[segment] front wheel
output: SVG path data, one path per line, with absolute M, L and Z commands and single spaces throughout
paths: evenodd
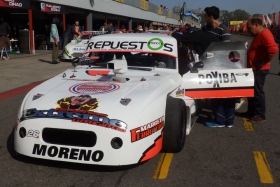
M 174 98 L 170 97 L 167 98 L 165 117 L 165 125 L 163 130 L 164 132 L 162 150 L 162 152 L 166 152 L 173 153 L 180 152 L 183 148 L 185 142 L 186 134 L 186 120 L 187 122 L 186 113 L 186 106 L 183 100 L 181 99 Z

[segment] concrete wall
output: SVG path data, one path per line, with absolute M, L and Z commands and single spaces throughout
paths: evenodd
M 57 4 L 65 5 L 80 8 L 95 11 L 100 12 L 117 15 L 133 18 L 152 21 L 178 25 L 178 20 L 177 20 L 173 18 L 169 18 L 166 16 L 159 15 L 155 13 L 147 11 L 141 10 L 140 8 L 136 8 L 126 4 L 119 3 L 115 1 L 111 0 L 93 0 L 93 6 L 91 6 L 90 0 L 58 0 L 60 1 L 54 0 L 45 0 L 41 2 L 47 2 Z M 41 1 L 39 0 L 32 0 L 35 1 Z M 135 0 L 135 3 L 139 1 Z M 164 14 L 166 14 L 165 11 Z

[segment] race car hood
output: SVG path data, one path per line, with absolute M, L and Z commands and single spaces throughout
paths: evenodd
M 126 122 L 131 122 L 135 117 L 139 115 L 139 111 L 144 111 L 154 103 L 160 99 L 165 106 L 167 94 L 176 89 L 176 85 L 180 85 L 181 78 L 175 70 L 157 69 L 149 71 L 130 70 L 124 75 L 128 82 L 122 83 L 107 81 L 114 75 L 111 70 L 107 69 L 89 70 L 91 69 L 77 69 L 75 73 L 73 70 L 68 70 L 61 74 L 43 83 L 31 91 L 26 99 L 22 109 L 24 111 L 32 109 L 41 110 L 46 110 L 45 113 L 52 109 L 65 110 L 81 110 L 92 111 L 106 115 L 112 119 L 120 119 Z M 134 127 L 130 125 L 129 129 Z

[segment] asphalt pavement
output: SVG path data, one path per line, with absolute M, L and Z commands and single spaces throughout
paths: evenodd
M 277 74 L 280 69 L 277 58 L 272 61 L 270 74 L 267 76 L 265 85 L 267 112 L 267 122 L 248 124 L 247 120 L 240 117 L 238 113 L 246 111 L 246 102 L 236 114 L 234 128 L 209 128 L 204 125 L 208 111 L 204 110 L 198 119 L 191 132 L 187 137 L 184 149 L 179 153 L 173 154 L 167 169 L 163 167 L 162 171 L 168 172 L 163 179 L 156 179 L 155 174 L 163 154 L 161 153 L 144 164 L 125 167 L 106 167 L 50 161 L 18 156 L 13 149 L 13 131 L 18 109 L 26 93 L 16 94 L 15 96 L 4 94 L 23 86 L 48 79 L 60 73 L 66 69 L 73 68 L 70 62 L 62 62 L 58 64 L 51 64 L 51 53 L 36 55 L 27 55 L 21 58 L 16 58 L 5 61 L 0 61 L 0 172 L 0 186 L 21 186 L 36 187 L 40 186 L 61 187 L 128 187 L 155 187 L 159 186 L 190 187 L 245 187 L 280 186 L 280 118 L 279 114 L 280 104 L 279 94 L 280 86 L 280 78 Z M 232 35 L 232 41 L 251 41 L 251 37 L 240 35 Z M 1 93 L 4 99 L 1 100 Z

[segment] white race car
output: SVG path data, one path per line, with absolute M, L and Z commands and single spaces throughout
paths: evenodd
M 71 62 L 75 65 L 75 69 L 69 69 L 36 87 L 27 94 L 19 109 L 17 122 L 14 133 L 14 147 L 17 153 L 31 157 L 60 161 L 111 166 L 129 165 L 143 162 L 157 155 L 160 151 L 173 153 L 181 151 L 185 142 L 185 136 L 189 134 L 195 121 L 195 115 L 199 108 L 199 99 L 226 97 L 252 97 L 254 81 L 252 69 L 246 68 L 246 53 L 245 42 L 225 43 L 212 43 L 204 54 L 198 60 L 196 55 L 186 52 L 177 46 L 177 41 L 171 36 L 160 34 L 148 34 L 139 34 L 104 35 L 91 38 L 88 44 L 86 54 L 80 59 L 76 58 Z M 177 63 L 181 52 L 188 55 L 186 59 L 179 59 L 181 64 L 186 64 L 188 68 Z M 193 55 L 195 61 L 190 61 L 189 55 Z
M 73 40 L 65 46 L 63 53 L 62 59 L 66 60 L 70 60 L 74 58 L 75 57 L 81 57 L 84 52 L 85 52 L 89 39 L 94 36 L 101 35 L 105 34 L 107 32 L 101 31 L 83 31 L 78 37 L 77 39 Z

